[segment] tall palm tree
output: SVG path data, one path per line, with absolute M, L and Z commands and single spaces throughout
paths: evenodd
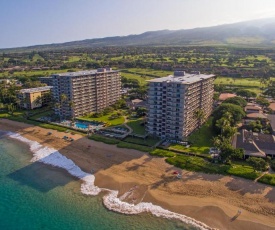
M 195 110 L 193 115 L 195 119 L 197 119 L 199 123 L 199 126 L 200 128 L 205 117 L 205 114 L 203 110 L 202 109 L 198 109 L 196 110 Z

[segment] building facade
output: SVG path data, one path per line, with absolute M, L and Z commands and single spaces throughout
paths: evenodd
M 89 113 L 95 112 L 99 112 L 111 105 L 121 98 L 121 77 L 119 71 L 115 71 L 110 68 L 99 68 L 101 69 L 94 70 L 74 72 L 63 73 L 59 74 L 55 74 L 51 76 L 53 85 L 53 97 L 56 103 L 55 110 L 55 114 L 56 114 L 62 117 L 73 117 L 82 116 Z
M 41 107 L 50 103 L 51 99 L 51 92 L 52 86 L 47 86 L 43 87 L 39 87 L 35 88 L 23 89 L 18 92 L 17 97 L 19 100 L 19 106 L 22 108 L 29 109 L 33 109 Z
M 53 85 L 52 78 L 53 77 L 38 77 L 38 80 L 42 83 L 49 85 L 47 86 L 52 86 Z
M 164 139 L 170 139 L 183 140 L 202 124 L 212 113 L 214 86 L 213 82 L 214 82 L 215 75 L 206 75 L 196 72 L 188 74 L 183 71 L 175 71 L 174 74 L 166 77 L 149 80 L 148 103 L 147 130 L 149 134 Z M 199 111 L 203 114 L 201 117 L 195 115 Z

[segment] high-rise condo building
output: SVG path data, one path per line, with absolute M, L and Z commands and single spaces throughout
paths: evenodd
M 148 99 L 148 119 L 147 130 L 149 134 L 165 139 L 169 139 L 184 140 L 210 116 L 212 112 L 214 85 L 213 83 L 215 75 L 210 75 L 200 74 L 199 72 L 195 72 L 188 74 L 183 71 L 175 71 L 173 75 L 165 77 L 148 80 L 149 84 Z
M 53 88 L 53 97 L 56 103 L 55 110 L 55 114 L 59 115 L 62 117 L 73 117 L 82 116 L 88 113 L 96 112 L 100 112 L 105 108 L 113 104 L 121 98 L 121 77 L 119 71 L 115 71 L 110 68 L 99 68 L 101 69 L 75 72 L 69 72 L 65 73 L 55 74 L 51 76 L 52 80 Z

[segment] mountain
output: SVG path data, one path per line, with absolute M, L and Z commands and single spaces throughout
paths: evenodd
M 42 45 L 18 48 L 14 48 L 17 50 L 34 50 L 66 48 L 85 48 L 92 47 L 115 46 L 175 46 L 198 45 L 232 45 L 257 47 L 266 46 L 275 46 L 275 18 L 271 18 L 267 19 L 261 19 L 231 24 L 227 24 L 210 27 L 176 30 L 164 30 L 147 32 L 137 35 L 119 36 L 84 40 L 55 44 Z

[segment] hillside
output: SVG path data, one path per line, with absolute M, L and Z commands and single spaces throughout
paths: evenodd
M 119 36 L 84 40 L 80 41 L 76 41 L 57 44 L 51 44 L 9 49 L 3 49 L 0 51 L 8 51 L 16 49 L 18 51 L 56 49 L 98 47 L 107 46 L 176 46 L 199 45 L 220 45 L 255 46 L 261 47 L 262 46 L 275 46 L 275 18 L 271 18 L 267 19 L 262 19 L 237 23 L 232 24 L 228 24 L 210 27 L 198 28 L 182 30 L 166 30 L 146 32 L 138 35 Z

